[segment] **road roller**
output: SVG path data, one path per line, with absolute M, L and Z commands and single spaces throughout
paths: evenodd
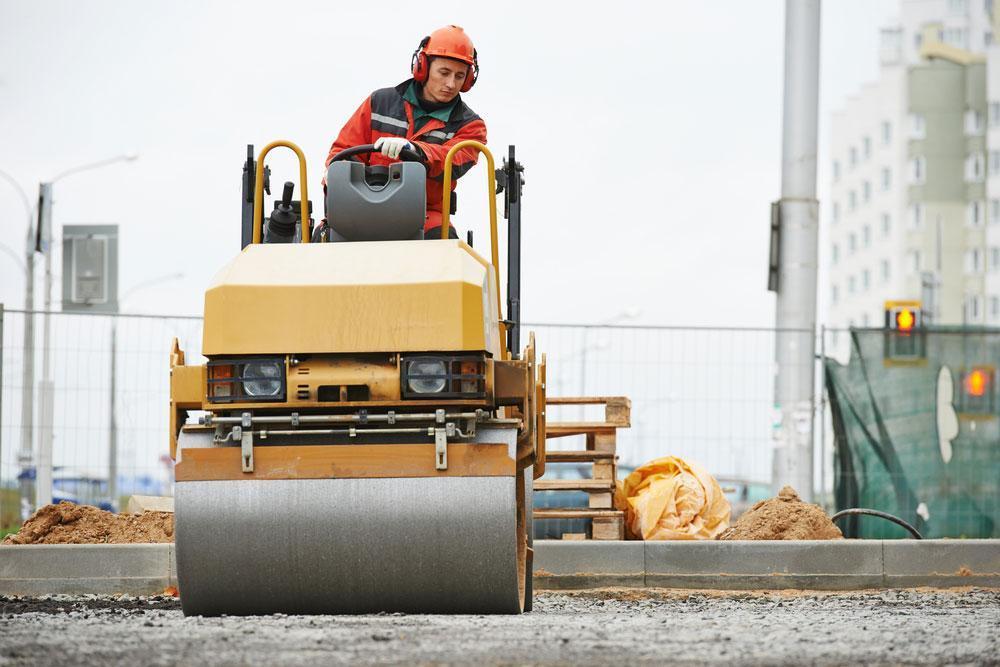
M 531 609 L 531 482 L 543 474 L 545 459 L 545 362 L 530 332 L 520 346 L 520 215 L 523 178 L 513 147 L 499 170 L 485 145 L 469 140 L 448 152 L 443 177 L 444 208 L 441 238 L 424 239 L 426 169 L 420 154 L 406 150 L 392 166 L 368 166 L 358 159 L 374 146 L 355 146 L 334 157 L 327 170 L 323 221 L 314 225 L 307 189 L 305 156 L 294 143 L 276 140 L 254 157 L 250 146 L 244 168 L 242 249 L 215 277 L 204 298 L 203 363 L 188 363 L 175 339 L 170 358 L 170 452 L 175 461 L 175 540 L 180 599 L 185 615 L 416 613 L 520 613 Z M 451 165 L 455 152 L 475 149 L 486 159 L 491 258 L 483 258 L 468 241 L 445 238 L 453 210 Z M 299 198 L 294 201 L 294 183 L 287 182 L 268 217 L 262 209 L 271 184 L 266 155 L 277 146 L 291 149 L 299 159 Z M 502 311 L 497 208 L 502 194 L 507 225 L 506 314 Z

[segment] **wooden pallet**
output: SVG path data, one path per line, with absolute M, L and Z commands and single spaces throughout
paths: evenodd
M 613 500 L 617 466 L 616 439 L 617 429 L 630 427 L 630 400 L 626 397 L 546 397 L 546 406 L 561 405 L 605 405 L 605 420 L 600 422 L 562 422 L 546 421 L 546 439 L 585 435 L 586 450 L 546 450 L 546 462 L 571 462 L 592 465 L 591 479 L 576 480 L 540 479 L 533 484 L 536 491 L 554 491 L 573 490 L 584 491 L 589 494 L 588 508 L 540 508 L 533 511 L 534 519 L 589 519 L 591 523 L 589 538 L 596 540 L 624 540 L 624 513 L 613 508 Z M 563 534 L 563 539 L 586 539 L 588 534 Z

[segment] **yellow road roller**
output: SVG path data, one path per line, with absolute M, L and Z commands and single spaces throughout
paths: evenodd
M 254 161 L 251 146 L 244 169 L 244 248 L 220 270 L 204 296 L 203 364 L 187 364 L 176 340 L 171 354 L 170 451 L 175 460 L 176 561 L 181 603 L 186 615 L 407 612 L 412 613 L 521 613 L 531 606 L 531 481 L 543 473 L 545 458 L 545 360 L 536 356 L 533 334 L 520 350 L 519 281 L 522 170 L 512 148 L 499 170 L 485 145 L 467 140 L 450 150 L 444 167 L 442 237 L 449 228 L 452 159 L 457 149 L 476 149 L 486 158 L 491 259 L 481 257 L 467 240 L 423 238 L 426 171 L 419 154 L 402 154 L 403 162 L 372 168 L 353 158 L 373 149 L 371 145 L 353 147 L 335 157 L 328 170 L 324 222 L 313 225 L 303 152 L 289 141 L 266 145 Z M 300 198 L 293 202 L 294 184 L 286 183 L 269 216 L 262 209 L 271 174 L 264 160 L 274 147 L 288 147 L 299 157 Z M 496 199 L 502 192 L 508 233 L 506 317 L 502 311 Z

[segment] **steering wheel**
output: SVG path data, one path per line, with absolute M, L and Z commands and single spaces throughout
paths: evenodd
M 348 148 L 340 152 L 333 157 L 331 162 L 346 160 L 358 155 L 372 152 L 376 150 L 373 144 L 366 144 Z M 403 148 L 398 156 L 400 160 L 406 162 L 412 162 L 425 163 L 425 157 L 421 154 L 414 150 Z

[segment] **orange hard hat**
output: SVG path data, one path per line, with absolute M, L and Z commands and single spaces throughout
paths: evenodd
M 421 83 L 425 82 L 427 78 L 430 58 L 437 57 L 443 57 L 461 61 L 469 66 L 469 74 L 462 88 L 462 92 L 467 92 L 474 84 L 478 76 L 479 70 L 477 53 L 471 40 L 460 26 L 450 25 L 434 31 L 421 41 L 411 60 L 411 69 L 415 80 Z

